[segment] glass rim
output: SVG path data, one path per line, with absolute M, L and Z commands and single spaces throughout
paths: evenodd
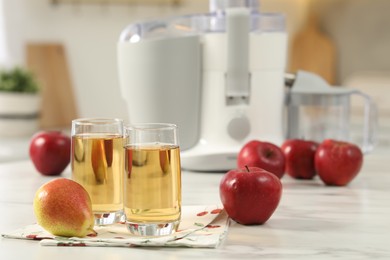
M 95 118 L 80 118 L 72 120 L 72 124 L 83 125 L 107 125 L 112 124 L 119 123 L 123 124 L 123 119 L 117 118 L 102 118 L 99 117 Z
M 132 124 L 124 126 L 125 130 L 134 130 L 151 131 L 175 129 L 177 129 L 177 125 L 172 123 L 139 123 L 135 124 Z

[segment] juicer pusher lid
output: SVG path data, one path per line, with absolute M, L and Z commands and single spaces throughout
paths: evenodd
M 285 19 L 282 14 L 274 13 L 260 13 L 258 10 L 258 0 L 210 0 L 210 12 L 203 14 L 197 14 L 172 17 L 156 20 L 152 20 L 130 24 L 121 33 L 119 42 L 126 42 L 135 43 L 145 40 L 149 40 L 196 35 L 208 33 L 222 33 L 226 31 L 226 21 L 225 10 L 229 8 L 245 8 L 249 10 L 250 14 L 250 31 L 258 33 L 267 32 L 285 32 Z

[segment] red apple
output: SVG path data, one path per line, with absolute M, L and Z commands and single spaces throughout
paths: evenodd
M 39 132 L 33 136 L 30 142 L 29 153 L 31 159 L 36 169 L 43 175 L 60 175 L 70 162 L 71 141 L 68 136 L 58 131 L 43 131 Z
M 313 141 L 298 139 L 289 139 L 284 142 L 281 148 L 285 156 L 286 162 L 286 173 L 292 177 L 298 179 L 312 179 L 316 174 L 314 162 L 314 156 L 316 151 L 319 144 Z
M 229 217 L 241 224 L 247 225 L 256 224 L 263 224 L 271 217 L 278 205 L 282 194 L 282 184 L 278 177 L 271 173 L 263 169 L 255 167 L 243 167 L 245 168 L 231 170 L 226 173 L 221 180 L 219 188 L 221 201 Z
M 285 170 L 285 158 L 283 153 L 280 147 L 268 142 L 263 142 L 256 140 L 252 140 L 244 145 L 241 149 L 238 155 L 237 162 L 237 167 L 242 168 L 246 166 L 253 167 L 258 167 L 266 170 L 274 174 L 279 178 L 283 177 Z
M 363 155 L 361 149 L 357 146 L 351 143 L 329 139 L 325 139 L 318 147 L 315 156 L 315 167 L 320 178 L 326 185 L 345 186 L 356 177 L 360 170 L 363 162 Z

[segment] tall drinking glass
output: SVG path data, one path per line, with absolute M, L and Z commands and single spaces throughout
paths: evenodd
M 92 207 L 95 217 L 95 225 L 104 225 L 116 223 L 124 220 L 123 205 L 123 186 L 124 164 L 124 154 L 123 147 L 124 143 L 123 124 L 123 120 L 117 119 L 91 118 L 93 119 L 77 119 L 72 121 L 72 152 L 71 157 L 72 179 L 82 185 L 88 192 L 92 201 Z
M 126 218 L 126 224 L 129 231 L 134 235 L 147 236 L 160 236 L 172 234 L 177 230 L 181 215 L 181 176 L 180 153 L 178 142 L 176 125 L 151 123 L 130 126 L 125 128 L 126 141 L 125 148 L 125 178 L 124 207 Z

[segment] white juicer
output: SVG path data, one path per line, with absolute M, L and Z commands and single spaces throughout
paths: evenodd
M 187 170 L 204 171 L 223 171 L 236 167 L 236 157 L 241 147 L 250 140 L 254 139 L 268 141 L 279 145 L 284 140 L 283 125 L 283 114 L 285 94 L 284 79 L 286 60 L 287 37 L 284 18 L 281 14 L 258 13 L 258 1 L 242 0 L 210 0 L 210 13 L 177 17 L 128 25 L 121 34 L 118 46 L 118 63 L 120 85 L 123 98 L 127 101 L 130 123 L 159 122 L 176 123 L 179 128 L 182 167 Z

